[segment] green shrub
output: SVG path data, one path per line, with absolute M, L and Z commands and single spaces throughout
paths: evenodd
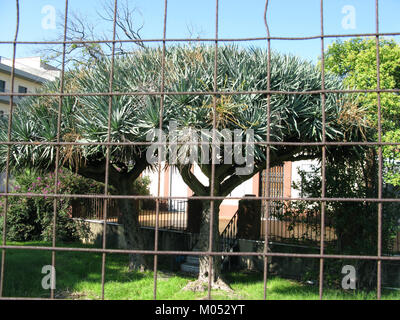
M 54 173 L 41 174 L 27 170 L 16 175 L 15 178 L 16 184 L 14 192 L 32 194 L 32 196 L 10 196 L 8 199 L 7 222 L 6 228 L 7 232 L 7 240 L 12 241 L 20 241 L 43 240 L 48 241 L 52 239 L 54 214 L 54 197 L 34 196 L 34 194 L 50 194 L 55 192 L 55 180 Z M 81 221 L 72 219 L 72 202 L 73 198 L 58 198 L 56 210 L 56 239 L 65 242 L 78 240 L 83 236 L 87 236 L 90 232 L 87 224 Z M 58 173 L 58 188 L 57 192 L 60 194 L 71 194 L 102 193 L 104 189 L 103 185 L 97 182 L 82 177 L 67 170 L 60 169 Z M 4 217 L 4 200 L 0 200 L 0 214 Z
M 9 196 L 8 200 L 7 221 L 7 240 L 12 241 L 26 241 L 39 240 L 50 241 L 53 235 L 54 201 L 54 197 L 38 196 L 32 196 L 35 194 L 50 194 L 55 192 L 55 177 L 54 173 L 41 174 L 34 171 L 27 170 L 14 176 L 14 192 L 32 194 L 30 197 Z M 64 242 L 75 241 L 90 236 L 90 231 L 87 223 L 80 219 L 72 219 L 72 204 L 76 205 L 80 202 L 83 207 L 87 206 L 83 199 L 67 197 L 69 198 L 57 198 L 56 239 Z M 60 169 L 58 173 L 58 194 L 104 194 L 104 184 L 88 179 L 64 169 Z M 142 195 L 150 195 L 149 189 L 150 181 L 148 177 L 136 179 L 134 186 L 135 194 Z M 0 200 L 0 234 L 2 233 L 4 206 L 4 200 Z M 114 189 L 110 187 L 110 193 L 114 193 Z
M 7 217 L 7 239 L 15 241 L 38 240 L 40 232 L 40 227 L 37 222 L 35 210 L 33 200 L 25 198 L 9 197 Z M 2 200 L 0 204 L 2 212 L 3 214 L 4 208 L 4 203 Z M 0 234 L 3 230 L 3 217 L 1 217 L 1 227 Z
M 145 176 L 144 177 L 140 177 L 134 181 L 134 194 L 139 195 L 150 195 L 150 191 L 149 188 L 151 181 L 149 177 Z
M 378 203 L 366 201 L 327 201 L 325 208 L 325 226 L 334 228 L 337 240 L 328 244 L 324 252 L 328 254 L 361 255 L 368 255 L 375 256 L 378 251 Z M 373 172 L 373 176 L 369 177 L 365 167 L 364 158 L 352 159 L 333 159 L 328 157 L 326 164 L 326 198 L 368 198 L 377 196 L 378 172 Z M 343 277 L 341 270 L 343 266 L 349 264 L 354 266 L 357 272 L 357 288 L 375 289 L 377 280 L 376 261 L 368 260 L 348 260 L 327 259 L 324 263 L 324 279 L 328 284 L 339 286 Z M 400 216 L 400 203 L 383 203 L 382 208 L 381 249 L 383 254 L 393 254 L 393 241 L 398 229 L 398 220 Z M 294 188 L 301 190 L 303 197 L 317 198 L 321 196 L 322 180 L 320 166 L 316 165 L 307 172 L 299 170 L 301 181 L 293 184 Z M 317 201 L 295 201 L 288 204 L 279 218 L 302 216 L 310 215 L 316 217 L 318 222 L 314 226 L 314 231 L 320 233 L 321 202 Z M 394 198 L 399 196 L 388 183 L 383 183 L 382 198 Z M 318 279 L 319 271 L 319 265 L 314 270 L 310 270 L 307 274 L 308 279 Z M 375 182 L 368 185 L 368 178 Z

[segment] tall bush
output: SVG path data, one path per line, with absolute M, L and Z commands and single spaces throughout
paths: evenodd
M 369 201 L 333 201 L 326 203 L 325 218 L 325 225 L 334 228 L 337 238 L 336 242 L 329 244 L 325 251 L 327 253 L 351 255 L 368 255 L 375 256 L 378 252 L 378 203 Z M 326 165 L 326 198 L 364 198 L 377 197 L 378 175 L 377 171 L 373 178 L 374 182 L 371 189 L 369 172 L 365 171 L 365 157 L 360 156 L 356 159 L 341 159 L 328 157 Z M 358 286 L 367 289 L 376 287 L 376 261 L 362 260 L 337 260 L 333 261 L 328 259 L 325 263 L 325 279 L 339 285 L 342 277 L 341 271 L 342 265 L 351 264 L 356 267 L 358 278 L 357 277 Z M 382 239 L 381 244 L 382 254 L 392 254 L 393 240 L 397 232 L 400 215 L 400 207 L 398 203 L 384 203 L 382 207 Z M 316 164 L 307 172 L 300 170 L 300 182 L 292 184 L 294 188 L 301 189 L 302 197 L 309 197 L 316 198 L 321 197 L 322 180 L 320 166 Z M 321 215 L 321 202 L 307 201 L 297 201 L 288 203 L 284 211 L 284 216 L 304 214 L 311 214 L 319 219 Z M 384 184 L 382 192 L 384 198 L 393 197 L 393 189 L 389 184 Z M 318 270 L 314 270 L 308 275 L 317 279 Z M 315 231 L 320 231 L 319 225 L 315 224 Z
M 11 241 L 19 241 L 42 240 L 48 241 L 52 239 L 53 229 L 54 205 L 54 197 L 36 196 L 34 194 L 50 194 L 55 193 L 55 178 L 53 173 L 40 174 L 37 172 L 26 170 L 21 173 L 16 174 L 14 192 L 19 193 L 25 193 L 31 196 L 10 196 L 8 200 L 7 221 L 7 239 Z M 72 219 L 72 197 L 66 197 L 57 199 L 56 218 L 56 239 L 62 241 L 74 241 L 79 240 L 81 236 L 86 236 L 89 232 L 88 226 L 83 222 Z M 64 169 L 60 169 L 58 175 L 58 193 L 67 194 L 102 193 L 104 188 L 102 184 L 73 173 Z M 0 212 L 4 217 L 4 198 L 0 202 Z

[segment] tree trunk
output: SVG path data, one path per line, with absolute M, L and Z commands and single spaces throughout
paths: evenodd
M 209 250 L 210 225 L 211 211 L 211 202 L 206 200 L 203 202 L 199 238 L 197 243 L 195 246 L 194 251 L 200 251 L 204 252 Z M 197 281 L 188 284 L 186 289 L 196 291 L 204 291 L 208 285 L 210 273 L 210 258 L 207 256 L 199 256 L 199 273 Z M 212 256 L 211 281 L 211 288 L 229 291 L 233 290 L 229 286 L 223 279 L 221 275 L 222 260 L 220 256 Z M 213 226 L 212 230 L 213 234 L 212 247 L 212 252 L 220 252 L 219 219 L 219 208 L 221 201 L 214 200 L 213 222 Z
M 198 234 L 200 233 L 200 229 L 202 213 L 202 207 L 203 201 L 201 200 L 196 200 L 196 194 L 192 194 L 194 195 L 189 199 L 188 198 L 187 207 L 187 231 L 191 233 Z
M 195 248 L 200 251 L 208 251 L 209 249 L 210 226 L 211 212 L 211 203 L 208 201 L 203 201 L 203 207 L 200 228 L 199 240 Z M 220 202 L 214 201 L 213 226 L 213 234 L 212 251 L 220 251 L 219 246 L 219 230 L 218 232 L 219 224 L 219 208 Z M 199 260 L 200 260 L 200 265 L 199 280 L 208 281 L 209 268 L 210 262 L 209 257 L 201 256 Z M 220 257 L 214 256 L 212 266 L 212 282 L 214 282 L 219 278 L 220 274 L 221 261 Z
M 126 244 L 128 250 L 141 250 L 145 249 L 145 243 L 138 220 L 139 212 L 138 200 L 128 199 L 121 199 L 118 201 L 121 214 L 120 220 L 123 226 L 124 233 Z M 147 267 L 145 256 L 140 254 L 129 254 L 129 270 L 137 270 L 143 272 Z M 133 181 L 129 179 L 121 179 L 118 188 L 119 194 L 124 195 L 132 194 Z
M 378 164 L 376 151 L 374 148 L 370 148 L 366 153 L 365 160 L 365 165 L 363 169 L 366 191 L 366 196 L 371 198 L 379 196 L 377 194 L 377 178 Z

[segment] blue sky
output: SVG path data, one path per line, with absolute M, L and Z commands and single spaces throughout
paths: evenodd
M 270 0 L 268 16 L 271 36 L 303 36 L 318 35 L 320 31 L 320 0 Z M 189 36 L 191 30 L 197 35 L 204 38 L 214 37 L 215 31 L 215 0 L 168 0 L 167 38 L 185 38 Z M 324 28 L 326 34 L 367 33 L 375 32 L 375 0 L 324 0 Z M 265 0 L 219 0 L 219 38 L 260 37 L 266 36 L 263 18 Z M 53 5 L 60 12 L 64 10 L 64 0 L 20 0 L 20 27 L 18 40 L 37 41 L 54 39 L 56 30 L 42 28 L 42 21 L 45 16 L 41 11 L 44 6 Z M 137 7 L 141 14 L 138 21 L 144 23 L 142 38 L 162 38 L 163 27 L 164 0 L 131 0 L 131 4 Z M 278 40 L 272 41 L 272 49 L 282 52 L 290 52 L 309 60 L 315 60 L 321 55 L 320 39 L 301 41 L 288 41 Z M 400 0 L 380 0 L 380 32 L 400 32 L 400 26 L 398 15 L 400 11 Z M 96 11 L 101 11 L 101 0 L 69 0 L 69 9 L 85 16 L 97 26 L 99 30 L 110 31 L 112 26 L 103 22 L 95 15 Z M 0 40 L 12 40 L 15 27 L 15 0 L 0 0 Z M 345 6 L 351 6 L 355 11 L 355 23 L 351 29 L 344 29 L 342 22 L 346 15 L 342 11 Z M 17 45 L 17 57 L 37 55 L 38 45 L 22 45 Z M 10 57 L 12 53 L 12 45 L 0 44 L 0 56 Z M 239 43 L 243 46 L 253 45 L 266 47 L 266 40 L 248 43 Z M 327 45 L 335 39 L 325 39 Z

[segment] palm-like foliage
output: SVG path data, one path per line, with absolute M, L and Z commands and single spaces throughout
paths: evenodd
M 216 120 L 217 138 L 223 140 L 220 130 L 253 129 L 255 142 L 265 142 L 267 138 L 267 95 L 256 91 L 265 91 L 267 87 L 268 54 L 260 49 L 240 49 L 234 46 L 226 46 L 218 49 L 218 68 L 217 87 L 220 92 L 245 91 L 253 91 L 255 94 L 244 94 L 222 95 L 216 99 Z M 280 142 L 321 142 L 323 133 L 321 93 L 315 94 L 272 94 L 270 102 L 270 140 Z M 195 47 L 175 47 L 168 51 L 166 58 L 168 91 L 213 91 L 214 49 L 203 46 Z M 301 92 L 321 90 L 322 83 L 321 71 L 317 66 L 293 56 L 273 53 L 271 59 L 271 90 L 283 92 Z M 194 129 L 212 129 L 213 119 L 213 103 L 211 95 L 186 95 L 166 95 L 166 114 L 168 119 L 176 121 L 180 127 Z M 327 94 L 325 99 L 326 141 L 346 140 L 345 132 L 352 132 L 352 140 L 362 139 L 359 133 L 360 118 L 351 123 L 346 122 L 346 127 L 338 121 L 346 105 L 351 100 L 343 94 Z M 314 158 L 319 156 L 321 149 L 308 147 L 272 146 L 271 151 L 271 164 L 303 158 Z M 219 170 L 224 172 L 216 181 L 216 189 L 220 189 L 221 195 L 229 194 L 232 189 L 248 177 L 239 178 L 222 164 L 216 166 L 217 177 Z M 265 167 L 265 146 L 256 145 L 254 151 L 256 169 L 251 176 Z M 209 194 L 208 189 L 201 186 L 192 174 L 187 173 L 187 164 L 181 164 L 181 172 L 185 171 L 186 182 L 205 195 Z M 325 88 L 337 90 L 343 88 L 339 78 L 328 73 L 325 77 Z M 203 171 L 210 178 L 210 165 L 199 164 Z M 181 145 L 180 154 L 188 154 L 191 149 L 186 145 Z M 180 142 L 190 139 L 183 132 Z M 238 166 L 232 163 L 232 167 Z M 201 162 L 199 157 L 197 163 Z
M 174 142 L 178 142 L 178 157 L 185 159 L 193 155 L 193 148 L 183 143 L 191 140 L 191 133 L 199 129 L 212 129 L 214 116 L 216 123 L 216 138 L 220 141 L 224 141 L 223 129 L 238 130 L 252 129 L 254 133 L 254 142 L 267 142 L 268 126 L 268 95 L 258 92 L 267 90 L 268 53 L 259 49 L 246 50 L 231 46 L 218 48 L 217 56 L 218 62 L 217 87 L 220 92 L 249 91 L 254 94 L 240 94 L 221 95 L 216 97 L 215 114 L 213 114 L 214 104 L 212 95 L 167 95 L 165 103 L 167 119 L 176 121 L 178 127 L 186 129 L 179 132 Z M 273 94 L 270 99 L 270 140 L 277 142 L 319 142 L 323 140 L 322 103 L 321 94 Z M 214 91 L 214 49 L 199 45 L 198 47 L 176 47 L 170 50 L 166 57 L 166 81 L 168 90 L 180 92 L 193 91 Z M 321 71 L 318 67 L 289 55 L 272 54 L 270 88 L 275 91 L 303 92 L 321 90 L 322 86 Z M 325 135 L 327 141 L 345 140 L 349 137 L 354 140 L 360 139 L 359 128 L 365 125 L 364 119 L 347 119 L 345 128 L 344 122 L 340 122 L 345 105 L 352 104 L 351 100 L 343 94 L 326 94 L 325 99 Z M 254 168 L 248 173 L 239 176 L 236 169 L 244 164 L 225 163 L 224 158 L 228 154 L 220 155 L 220 162 L 215 165 L 213 196 L 226 196 L 242 183 L 266 167 L 266 145 L 256 144 L 254 148 Z M 191 171 L 191 165 L 186 162 L 178 162 L 177 166 L 183 179 L 198 196 L 209 196 L 212 177 L 212 162 L 202 163 L 204 155 L 199 151 L 193 158 L 208 179 L 208 184 L 203 184 Z M 200 237 L 197 245 L 199 250 L 207 250 L 210 232 L 214 233 L 213 249 L 218 251 L 219 245 L 218 217 L 220 200 L 216 200 L 212 212 L 209 201 L 203 201 L 202 224 L 200 228 Z M 270 160 L 271 166 L 287 161 L 315 158 L 320 155 L 320 148 L 277 145 L 271 147 Z M 327 74 L 325 80 L 325 89 L 342 89 L 342 84 L 338 77 Z M 209 268 L 208 259 L 200 257 L 199 282 L 208 278 Z M 219 282 L 219 259 L 215 258 L 213 265 L 212 278 L 213 283 Z M 214 213 L 214 230 L 209 230 L 210 212 Z M 246 141 L 246 134 L 241 134 L 242 142 Z M 211 159 L 210 153 L 207 158 Z
M 79 69 L 66 74 L 66 91 L 90 93 L 94 95 L 76 97 L 68 96 L 62 98 L 61 141 L 100 142 L 114 142 L 145 141 L 148 133 L 159 126 L 160 108 L 160 98 L 154 96 L 132 95 L 117 95 L 112 97 L 110 136 L 108 138 L 108 119 L 109 97 L 95 92 L 109 92 L 110 60 L 103 59 L 89 69 Z M 306 142 L 322 141 L 322 114 L 320 94 L 273 94 L 271 98 L 270 129 L 270 141 Z M 190 47 L 172 47 L 167 51 L 165 64 L 166 68 L 165 90 L 177 92 L 198 91 L 213 91 L 214 50 L 205 46 Z M 232 46 L 219 48 L 217 86 L 220 91 L 258 91 L 267 89 L 267 53 L 260 49 L 245 50 Z M 20 102 L 13 118 L 12 141 L 55 142 L 57 135 L 57 115 L 59 102 L 57 97 L 27 97 Z M 254 93 L 220 96 L 217 100 L 217 129 L 254 129 L 255 141 L 266 141 L 267 129 L 267 94 Z M 160 91 L 161 50 L 155 49 L 145 49 L 128 56 L 115 59 L 114 68 L 113 91 L 124 92 Z M 290 55 L 272 54 L 271 65 L 271 90 L 282 91 L 309 91 L 321 89 L 321 73 L 318 67 Z M 166 95 L 163 118 L 165 125 L 171 120 L 175 120 L 181 126 L 199 129 L 212 129 L 212 95 Z M 36 146 L 17 145 L 12 147 L 11 166 L 25 166 L 29 164 L 41 167 L 50 167 L 54 162 L 54 146 Z M 327 94 L 325 106 L 326 118 L 326 137 L 329 142 L 343 139 L 344 129 L 338 122 L 346 100 L 345 95 Z M 128 165 L 144 152 L 146 147 L 136 146 L 113 146 L 111 162 Z M 101 160 L 105 154 L 105 147 L 96 145 L 74 147 L 87 162 Z M 326 74 L 325 89 L 341 89 L 342 85 L 338 77 Z M 59 92 L 59 82 L 55 81 L 44 86 L 41 91 L 55 93 Z M 7 124 L 4 120 L 0 132 L 2 140 L 7 140 Z M 256 148 L 256 158 L 263 162 L 265 153 L 262 148 Z M 64 147 L 62 162 L 72 153 Z M 272 154 L 280 155 L 278 148 L 272 148 Z M 4 152 L 1 164 L 5 163 Z
M 108 128 L 109 96 L 101 95 L 88 95 L 78 97 L 68 96 L 62 97 L 62 107 L 60 141 L 88 143 L 83 145 L 62 147 L 60 155 L 60 164 L 68 165 L 73 169 L 77 170 L 104 162 L 107 146 L 89 143 L 116 142 L 137 142 L 144 141 L 148 132 L 159 126 L 159 100 L 150 97 L 118 95 L 112 97 L 112 107 L 109 133 Z M 59 103 L 58 97 L 27 97 L 20 102 L 16 108 L 12 123 L 12 140 L 20 142 L 37 142 L 37 145 L 27 145 L 21 144 L 13 145 L 10 160 L 11 167 L 18 169 L 31 166 L 47 169 L 54 167 L 55 161 L 55 147 L 51 145 L 41 145 L 40 142 L 57 142 L 57 123 Z M 66 74 L 65 80 L 67 91 L 88 93 L 109 92 L 110 61 L 105 59 L 92 68 L 76 70 Z M 156 83 L 157 78 L 152 79 L 144 72 L 149 69 L 153 70 L 156 66 L 145 64 L 142 60 L 132 57 L 116 60 L 115 64 L 114 91 L 143 91 L 144 82 Z M 141 170 L 145 167 L 144 163 L 145 146 L 111 146 L 111 162 L 117 171 L 126 173 L 140 161 Z M 54 81 L 47 84 L 39 91 L 45 93 L 59 93 L 59 81 Z M 1 126 L 0 134 L 3 141 L 7 141 L 7 119 L 3 119 Z M 3 150 L 0 165 L 4 166 L 6 162 L 6 146 L 2 145 Z M 157 63 L 157 59 L 149 59 L 145 62 Z M 137 77 L 141 71 L 144 78 Z

